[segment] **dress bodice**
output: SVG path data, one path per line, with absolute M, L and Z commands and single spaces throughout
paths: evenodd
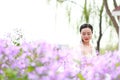
M 72 53 L 72 57 L 77 58 L 75 59 L 80 59 L 82 57 L 91 58 L 97 55 L 96 52 L 96 51 L 93 45 L 91 44 L 90 43 L 91 47 L 92 48 L 86 48 L 82 45 L 84 44 L 81 44 L 79 45 L 73 49 L 75 51 Z

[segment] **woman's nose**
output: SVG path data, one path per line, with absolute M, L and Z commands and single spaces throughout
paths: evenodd
M 88 37 L 88 35 L 85 35 L 85 37 Z

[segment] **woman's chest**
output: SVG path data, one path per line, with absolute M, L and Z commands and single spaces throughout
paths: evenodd
M 84 55 L 92 55 L 92 47 L 90 46 L 81 46 L 81 53 Z

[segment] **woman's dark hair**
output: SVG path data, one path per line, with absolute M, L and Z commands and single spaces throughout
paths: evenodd
M 93 28 L 91 24 L 86 24 L 88 23 L 81 25 L 79 31 L 80 29 L 80 33 L 82 29 L 86 28 L 90 28 L 93 34 Z

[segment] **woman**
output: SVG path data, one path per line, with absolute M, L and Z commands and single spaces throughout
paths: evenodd
M 72 54 L 73 59 L 81 60 L 79 59 L 85 57 L 87 58 L 90 58 L 96 56 L 96 51 L 92 43 L 91 42 L 92 37 L 93 33 L 93 29 L 92 25 L 88 24 L 82 24 L 80 27 L 79 32 L 80 30 L 80 34 L 81 40 L 79 45 L 73 49 L 74 52 Z M 74 53 L 76 54 L 73 54 Z
M 92 35 L 93 33 L 93 29 L 92 25 L 88 24 L 85 24 L 81 25 L 80 29 L 79 32 L 80 30 L 81 39 L 80 46 L 81 54 L 87 57 L 91 57 L 96 56 L 95 48 L 94 48 L 93 44 L 91 44 Z
M 95 56 L 96 56 L 96 54 L 95 49 L 91 43 L 91 41 L 93 33 L 93 27 L 89 24 L 84 24 L 80 26 L 80 35 L 81 39 L 80 44 L 71 51 L 70 55 L 67 56 L 64 62 L 64 66 L 63 69 L 60 69 L 64 71 L 65 70 L 70 68 L 74 74 L 73 76 L 75 76 L 84 69 L 84 66 L 92 66 L 92 64 L 86 61 L 89 57 L 90 59 Z M 75 77 L 75 80 L 78 80 L 76 78 L 78 77 Z

